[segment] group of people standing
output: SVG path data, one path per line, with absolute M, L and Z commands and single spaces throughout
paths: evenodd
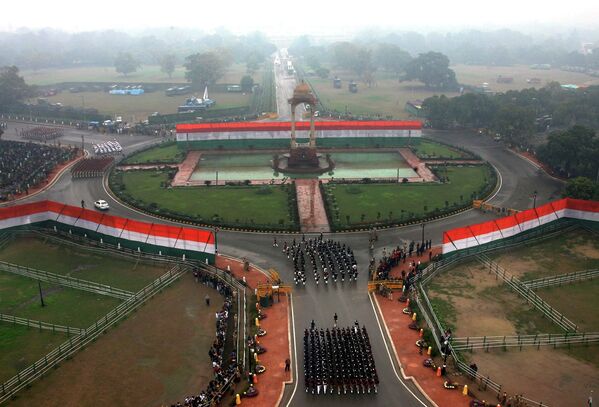
M 426 240 L 421 243 L 412 241 L 408 244 L 404 244 L 403 247 L 398 246 L 390 252 L 387 252 L 387 248 L 383 249 L 382 257 L 379 262 L 374 271 L 374 280 L 387 280 L 392 269 L 402 262 L 405 264 L 408 258 L 414 260 L 410 260 L 410 271 L 416 272 L 421 261 L 413 258 L 414 257 L 421 258 L 427 250 L 428 252 L 428 261 L 431 261 L 432 257 L 432 240 Z M 375 262 L 374 257 L 371 261 L 371 267 L 374 267 Z M 406 277 L 404 272 L 402 279 Z
M 365 327 L 360 328 L 357 320 L 354 327 L 317 329 L 313 320 L 311 327 L 304 332 L 304 376 L 306 392 L 318 395 L 323 394 L 342 394 L 354 393 L 358 394 L 377 393 L 379 382 L 368 334 Z
M 315 282 L 318 286 L 321 277 L 326 285 L 331 280 L 336 283 L 339 279 L 343 282 L 347 279 L 356 281 L 358 274 L 357 262 L 356 262 L 353 251 L 350 247 L 330 239 L 324 239 L 322 232 L 318 237 L 307 239 L 303 234 L 301 241 L 297 244 L 295 238 L 290 245 L 285 241 L 283 244 L 282 251 L 293 264 L 294 270 L 294 281 L 296 285 L 300 284 L 305 285 L 307 280 L 306 271 L 311 270 Z M 275 237 L 273 241 L 273 247 L 279 247 Z

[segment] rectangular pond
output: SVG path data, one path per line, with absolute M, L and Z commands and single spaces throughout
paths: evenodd
M 197 167 L 190 177 L 190 181 L 216 180 L 218 171 L 218 181 L 266 180 L 283 178 L 284 174 L 275 174 L 270 166 L 274 154 L 259 153 L 249 154 L 203 154 Z M 344 178 L 360 179 L 365 178 L 407 178 L 419 176 L 408 165 L 399 153 L 391 152 L 341 152 L 330 154 L 336 165 L 333 174 L 323 174 L 318 178 L 327 179 L 333 177 L 337 179 Z

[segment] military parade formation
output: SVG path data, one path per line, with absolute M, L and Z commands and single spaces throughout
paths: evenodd
M 313 320 L 310 329 L 306 329 L 304 335 L 304 378 L 306 392 L 316 395 L 333 394 L 373 394 L 378 392 L 377 386 L 379 382 L 368 334 L 365 327 L 360 328 L 358 321 L 351 327 L 340 328 L 336 326 L 331 329 L 317 329 Z
M 318 286 L 321 280 L 327 285 L 330 281 L 336 282 L 340 279 L 342 283 L 347 279 L 357 281 L 358 272 L 357 263 L 355 259 L 353 251 L 350 247 L 330 239 L 324 239 L 322 233 L 317 237 L 306 239 L 304 234 L 300 242 L 297 244 L 295 238 L 290 245 L 285 241 L 283 244 L 282 251 L 293 264 L 294 270 L 294 281 L 296 285 L 305 285 L 307 280 L 306 272 L 311 270 L 315 282 Z M 276 237 L 273 242 L 273 247 L 279 247 Z

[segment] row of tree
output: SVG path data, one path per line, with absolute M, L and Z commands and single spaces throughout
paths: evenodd
M 500 134 L 510 144 L 528 147 L 531 135 L 537 130 L 544 130 L 550 122 L 551 127 L 564 128 L 576 125 L 581 125 L 593 128 L 599 128 L 599 85 L 577 90 L 564 89 L 557 83 L 551 83 L 540 89 L 533 88 L 491 95 L 475 93 L 468 93 L 451 99 L 443 95 L 425 99 L 423 105 L 424 113 L 431 126 L 438 129 L 459 128 L 484 128 Z
M 365 45 L 354 42 L 340 42 L 334 43 L 329 46 L 312 46 L 307 36 L 297 38 L 289 49 L 292 55 L 303 58 L 306 65 L 314 70 L 316 74 L 324 78 L 328 77 L 330 71 L 322 66 L 325 64 L 340 69 L 351 72 L 360 80 L 369 86 L 375 85 L 375 73 L 379 70 L 384 71 L 394 76 L 401 81 L 417 80 L 423 82 L 428 88 L 444 90 L 457 90 L 458 85 L 454 71 L 449 68 L 449 58 L 441 53 L 435 52 L 422 53 L 416 57 L 396 45 L 387 43 L 376 43 Z
M 68 33 L 57 30 L 47 29 L 36 31 L 21 30 L 17 32 L 0 32 L 0 66 L 14 65 L 24 69 L 38 69 L 54 67 L 87 66 L 111 66 L 115 61 L 115 54 L 130 54 L 139 64 L 156 64 L 167 55 L 172 55 L 175 61 L 183 61 L 188 55 L 216 50 L 226 50 L 235 63 L 247 63 L 251 65 L 274 52 L 276 48 L 264 35 L 258 32 L 245 35 L 236 35 L 220 29 L 217 33 L 210 34 L 177 28 L 161 29 L 139 35 L 132 35 L 112 30 L 76 33 Z

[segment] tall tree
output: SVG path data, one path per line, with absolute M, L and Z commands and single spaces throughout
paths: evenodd
M 594 183 L 592 180 L 586 177 L 575 177 L 577 178 L 570 179 L 567 183 L 563 193 L 563 197 L 568 197 L 580 199 L 590 200 L 595 199 L 595 200 L 599 199 L 599 184 Z
M 140 67 L 140 63 L 130 54 L 132 53 L 124 52 L 120 52 L 115 59 L 115 68 L 118 73 L 121 73 L 126 76 L 130 73 L 134 72 Z
M 166 54 L 161 57 L 159 61 L 161 69 L 162 72 L 167 74 L 169 76 L 169 80 L 171 78 L 176 66 L 176 56 L 173 54 Z
M 441 53 L 437 52 L 430 52 L 420 55 L 408 63 L 405 68 L 405 75 L 400 79 L 409 81 L 413 80 L 417 80 L 424 83 L 427 87 L 446 90 L 455 90 L 458 86 L 454 71 L 449 68 L 449 58 Z
M 188 56 L 184 64 L 183 64 L 187 70 L 185 74 L 186 79 L 191 82 L 193 87 L 197 89 L 200 89 L 209 84 L 213 84 L 224 75 L 225 69 L 226 67 L 224 61 L 214 52 L 205 52 L 203 53 L 198 53 Z
M 382 69 L 398 75 L 405 70 L 405 68 L 412 58 L 410 54 L 396 45 L 384 43 L 379 45 L 376 49 L 374 56 L 375 63 L 379 65 Z
M 26 84 L 23 77 L 19 76 L 19 69 L 15 66 L 6 66 L 1 68 L 0 69 L 0 108 L 8 107 L 16 104 L 26 98 L 32 95 L 32 88 Z
M 240 85 L 243 92 L 251 92 L 254 85 L 254 81 L 252 77 L 248 75 L 246 75 L 241 78 Z

